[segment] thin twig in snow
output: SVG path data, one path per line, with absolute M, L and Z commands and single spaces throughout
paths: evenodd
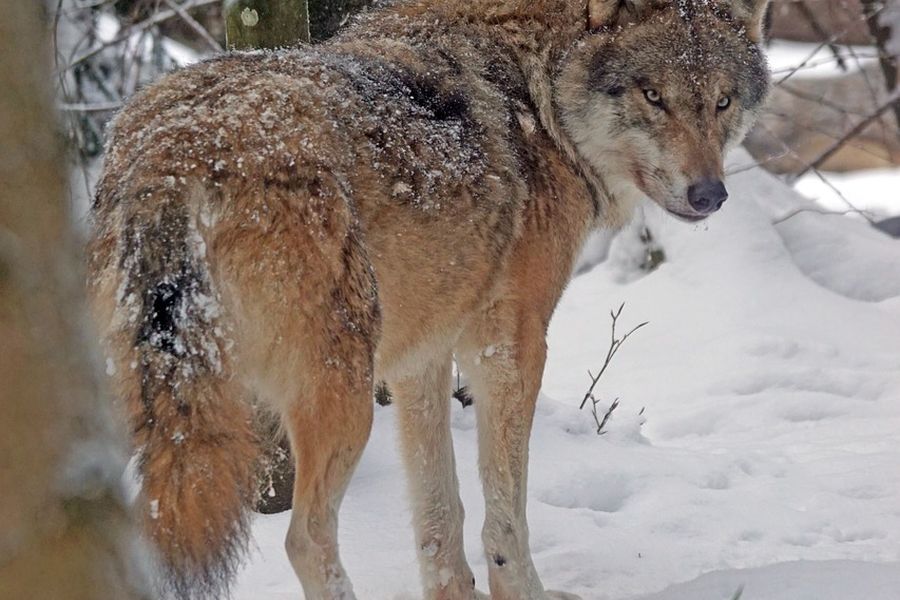
M 624 308 L 624 303 L 622 303 L 617 311 L 611 311 L 610 314 L 612 319 L 611 336 L 611 341 L 605 361 L 595 378 L 589 371 L 589 376 L 591 376 L 592 383 L 585 395 L 579 408 L 583 409 L 585 405 L 590 398 L 597 384 L 604 373 L 611 363 L 612 359 L 627 339 L 634 333 L 641 328 L 650 323 L 644 322 L 638 325 L 631 330 L 620 339 L 616 339 L 616 327 L 617 321 Z
M 581 403 L 579 409 L 583 409 L 589 400 L 592 404 L 591 409 L 593 417 L 597 426 L 597 432 L 600 436 L 604 433 L 603 429 L 614 411 L 619 406 L 619 398 L 615 399 L 601 418 L 598 412 L 597 407 L 600 402 L 594 395 L 594 389 L 609 366 L 613 358 L 627 339 L 638 330 L 649 323 L 643 322 L 632 329 L 620 339 L 616 337 L 616 328 L 617 322 L 624 308 L 624 302 L 617 310 L 609 312 L 612 320 L 610 345 L 602 367 L 595 377 L 589 370 L 588 374 L 592 382 Z
M 601 419 L 598 418 L 597 406 L 600 401 L 592 398 L 593 405 L 592 410 L 593 417 L 597 426 L 597 432 L 599 436 L 606 432 L 602 431 L 612 414 L 619 405 L 619 398 L 615 399 L 606 411 Z

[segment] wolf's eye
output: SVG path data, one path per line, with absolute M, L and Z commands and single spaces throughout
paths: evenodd
M 662 101 L 661 94 L 657 90 L 651 89 L 644 90 L 644 95 L 648 102 L 655 105 L 660 105 Z
M 731 98 L 728 96 L 723 96 L 718 100 L 717 107 L 719 111 L 724 111 L 730 106 L 731 102 Z

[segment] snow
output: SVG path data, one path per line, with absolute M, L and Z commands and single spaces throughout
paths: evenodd
M 840 75 L 844 73 L 841 69 L 832 51 L 827 45 L 802 42 L 794 42 L 782 40 L 773 40 L 766 46 L 766 53 L 773 76 L 776 81 L 798 69 L 803 77 L 830 77 Z M 851 46 L 836 44 L 835 47 L 840 48 L 842 56 L 851 60 L 847 60 L 847 67 L 852 71 L 858 70 L 864 66 L 877 63 L 877 55 L 870 46 Z
M 674 600 L 725 599 L 732 598 L 737 589 L 743 589 L 743 598 L 761 598 L 767 600 L 852 600 L 872 598 L 896 598 L 900 585 L 900 564 L 878 564 L 847 561 L 823 561 L 819 562 L 797 562 L 783 563 L 758 569 L 722 571 L 704 576 L 688 584 L 675 586 L 665 592 L 643 597 L 638 600 Z
M 533 431 L 529 484 L 530 545 L 545 587 L 577 593 L 589 600 L 729 600 L 742 585 L 744 600 L 896 600 L 900 595 L 900 279 L 900 243 L 849 217 L 803 213 L 774 226 L 789 208 L 813 204 L 759 170 L 736 174 L 728 184 L 732 195 L 722 212 L 703 225 L 684 225 L 648 206 L 644 218 L 667 260 L 650 275 L 635 270 L 642 248 L 636 227 L 628 228 L 609 244 L 609 234 L 592 240 L 580 274 L 571 283 L 550 326 L 548 362 Z M 406 600 L 421 598 L 403 471 L 397 451 L 395 409 L 377 406 L 373 435 L 341 509 L 340 537 L 344 562 L 359 598 Z M 235 588 L 236 599 L 296 599 L 301 592 L 282 547 L 289 515 L 257 517 L 254 527 L 255 549 Z M 486 563 L 479 544 L 483 505 L 477 471 L 474 411 L 454 402 L 452 423 L 462 497 L 466 508 L 465 546 L 480 589 L 486 589 Z M 597 387 L 601 410 L 620 399 L 603 436 L 598 436 L 588 408 L 577 410 L 590 381 L 586 371 L 597 371 L 609 345 L 610 311 L 625 301 L 619 332 L 646 320 L 651 323 L 630 337 Z M 886 198 L 894 187 L 873 186 L 871 194 Z
M 846 211 L 850 208 L 844 199 L 850 202 L 856 209 L 870 213 L 875 219 L 900 215 L 900 169 L 879 169 L 858 172 L 842 173 L 824 173 L 827 183 L 815 174 L 806 175 L 797 182 L 796 189 L 805 196 L 813 199 L 826 210 L 837 212 Z

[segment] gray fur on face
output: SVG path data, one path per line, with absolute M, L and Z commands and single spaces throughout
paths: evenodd
M 557 99 L 567 130 L 583 153 L 623 197 L 647 195 L 677 214 L 684 214 L 687 189 L 696 181 L 720 179 L 724 151 L 740 141 L 755 119 L 769 90 L 768 69 L 760 48 L 748 30 L 743 16 L 736 16 L 730 4 L 702 0 L 670 2 L 645 4 L 639 20 L 608 25 L 589 35 L 572 54 L 559 79 Z

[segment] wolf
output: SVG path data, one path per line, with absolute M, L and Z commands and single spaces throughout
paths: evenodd
M 89 291 L 117 397 L 126 408 L 138 454 L 143 518 L 178 597 L 216 597 L 236 569 L 246 543 L 258 448 L 254 410 L 276 413 L 290 441 L 297 470 L 286 550 L 307 599 L 353 599 L 353 588 L 341 563 L 337 536 L 339 504 L 371 431 L 374 383 L 386 381 L 395 399 L 425 599 L 440 600 L 481 598 L 464 552 L 460 501 L 449 424 L 452 359 L 456 358 L 474 393 L 486 514 L 482 534 L 492 600 L 541 600 L 573 596 L 544 590 L 529 551 L 526 500 L 529 435 L 546 355 L 545 332 L 586 236 L 594 229 L 619 227 L 646 197 L 682 221 L 699 222 L 724 204 L 723 153 L 738 143 L 761 111 L 770 83 L 761 45 L 766 0 L 410 0 L 384 3 L 364 14 L 335 39 L 319 46 L 223 55 L 172 74 L 136 95 L 114 122 L 92 211 Z

